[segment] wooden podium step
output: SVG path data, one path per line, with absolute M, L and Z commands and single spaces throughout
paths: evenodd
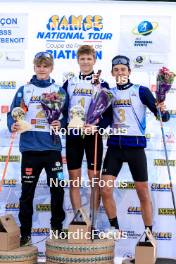
M 114 249 L 115 245 L 114 240 L 112 239 L 94 239 L 92 242 L 90 239 L 90 242 L 85 244 L 84 243 L 74 244 L 70 244 L 67 239 L 48 239 L 46 242 L 46 254 L 49 253 L 65 254 L 84 255 L 84 254 L 89 255 L 99 255 L 107 253 L 112 253 Z
M 61 264 L 65 263 L 66 264 L 72 264 L 79 263 L 90 264 L 94 263 L 101 264 L 113 264 L 114 262 L 114 249 L 115 245 L 114 240 L 110 239 L 96 239 L 85 244 L 84 243 L 70 244 L 67 239 L 48 239 L 46 242 L 46 263 L 49 264 L 59 263 Z
M 0 264 L 13 264 L 11 263 L 18 264 L 36 264 L 37 262 L 37 257 L 38 251 L 37 247 L 31 246 L 25 246 L 9 251 L 0 251 Z

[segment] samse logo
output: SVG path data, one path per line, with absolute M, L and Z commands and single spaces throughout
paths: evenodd
M 103 29 L 103 25 L 102 21 L 103 19 L 101 16 L 97 15 L 94 16 L 88 15 L 85 17 L 84 17 L 81 15 L 77 16 L 71 15 L 67 18 L 68 17 L 64 16 L 59 17 L 58 15 L 54 15 L 50 17 L 47 25 L 47 29 L 50 30 L 81 30 L 86 31 L 92 29 L 95 31 L 99 31 Z

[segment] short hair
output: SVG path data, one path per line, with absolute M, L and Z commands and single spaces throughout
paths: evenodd
M 92 55 L 95 59 L 96 57 L 96 52 L 92 45 L 81 45 L 78 50 L 77 53 L 78 59 L 79 57 L 80 56 L 85 54 L 90 55 Z

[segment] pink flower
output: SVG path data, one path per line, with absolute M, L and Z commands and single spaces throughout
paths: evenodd
M 159 72 L 157 76 L 157 87 L 156 91 L 157 101 L 159 102 L 163 102 L 165 100 L 166 94 L 171 88 L 171 86 L 173 82 L 176 75 L 175 73 L 171 72 L 168 68 L 164 67 L 162 67 L 159 71 Z
M 166 67 L 162 67 L 159 71 L 157 78 L 158 81 L 168 84 L 172 84 L 176 75 L 167 68 Z

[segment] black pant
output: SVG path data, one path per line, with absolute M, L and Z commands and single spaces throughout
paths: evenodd
M 51 227 L 54 229 L 62 229 L 62 223 L 65 218 L 65 213 L 63 209 L 64 190 L 59 184 L 55 186 L 56 184 L 51 184 L 50 179 L 52 179 L 56 183 L 60 180 L 56 181 L 63 172 L 62 163 L 61 153 L 57 151 L 27 151 L 22 153 L 21 173 L 22 179 L 22 190 L 20 200 L 20 207 L 19 218 L 21 225 L 21 236 L 31 235 L 32 222 L 33 208 L 33 202 L 36 186 L 41 172 L 44 167 L 47 175 L 47 183 L 50 188 L 51 198 Z
M 71 135 L 67 135 L 66 138 L 66 154 L 67 164 L 68 170 L 72 170 L 81 168 L 84 152 L 85 151 L 87 162 L 87 166 L 89 170 L 94 170 L 94 157 L 95 139 L 95 135 L 85 135 L 84 138 L 80 135 L 76 136 Z M 103 145 L 102 138 L 103 137 L 98 134 L 97 145 L 97 171 L 101 170 L 103 151 Z
M 118 176 L 123 164 L 123 162 L 127 162 L 132 175 L 134 181 L 136 181 L 143 182 L 148 181 L 147 162 L 145 152 L 143 148 L 123 148 L 113 147 L 109 146 L 106 153 L 103 166 L 102 175 L 107 175 Z

